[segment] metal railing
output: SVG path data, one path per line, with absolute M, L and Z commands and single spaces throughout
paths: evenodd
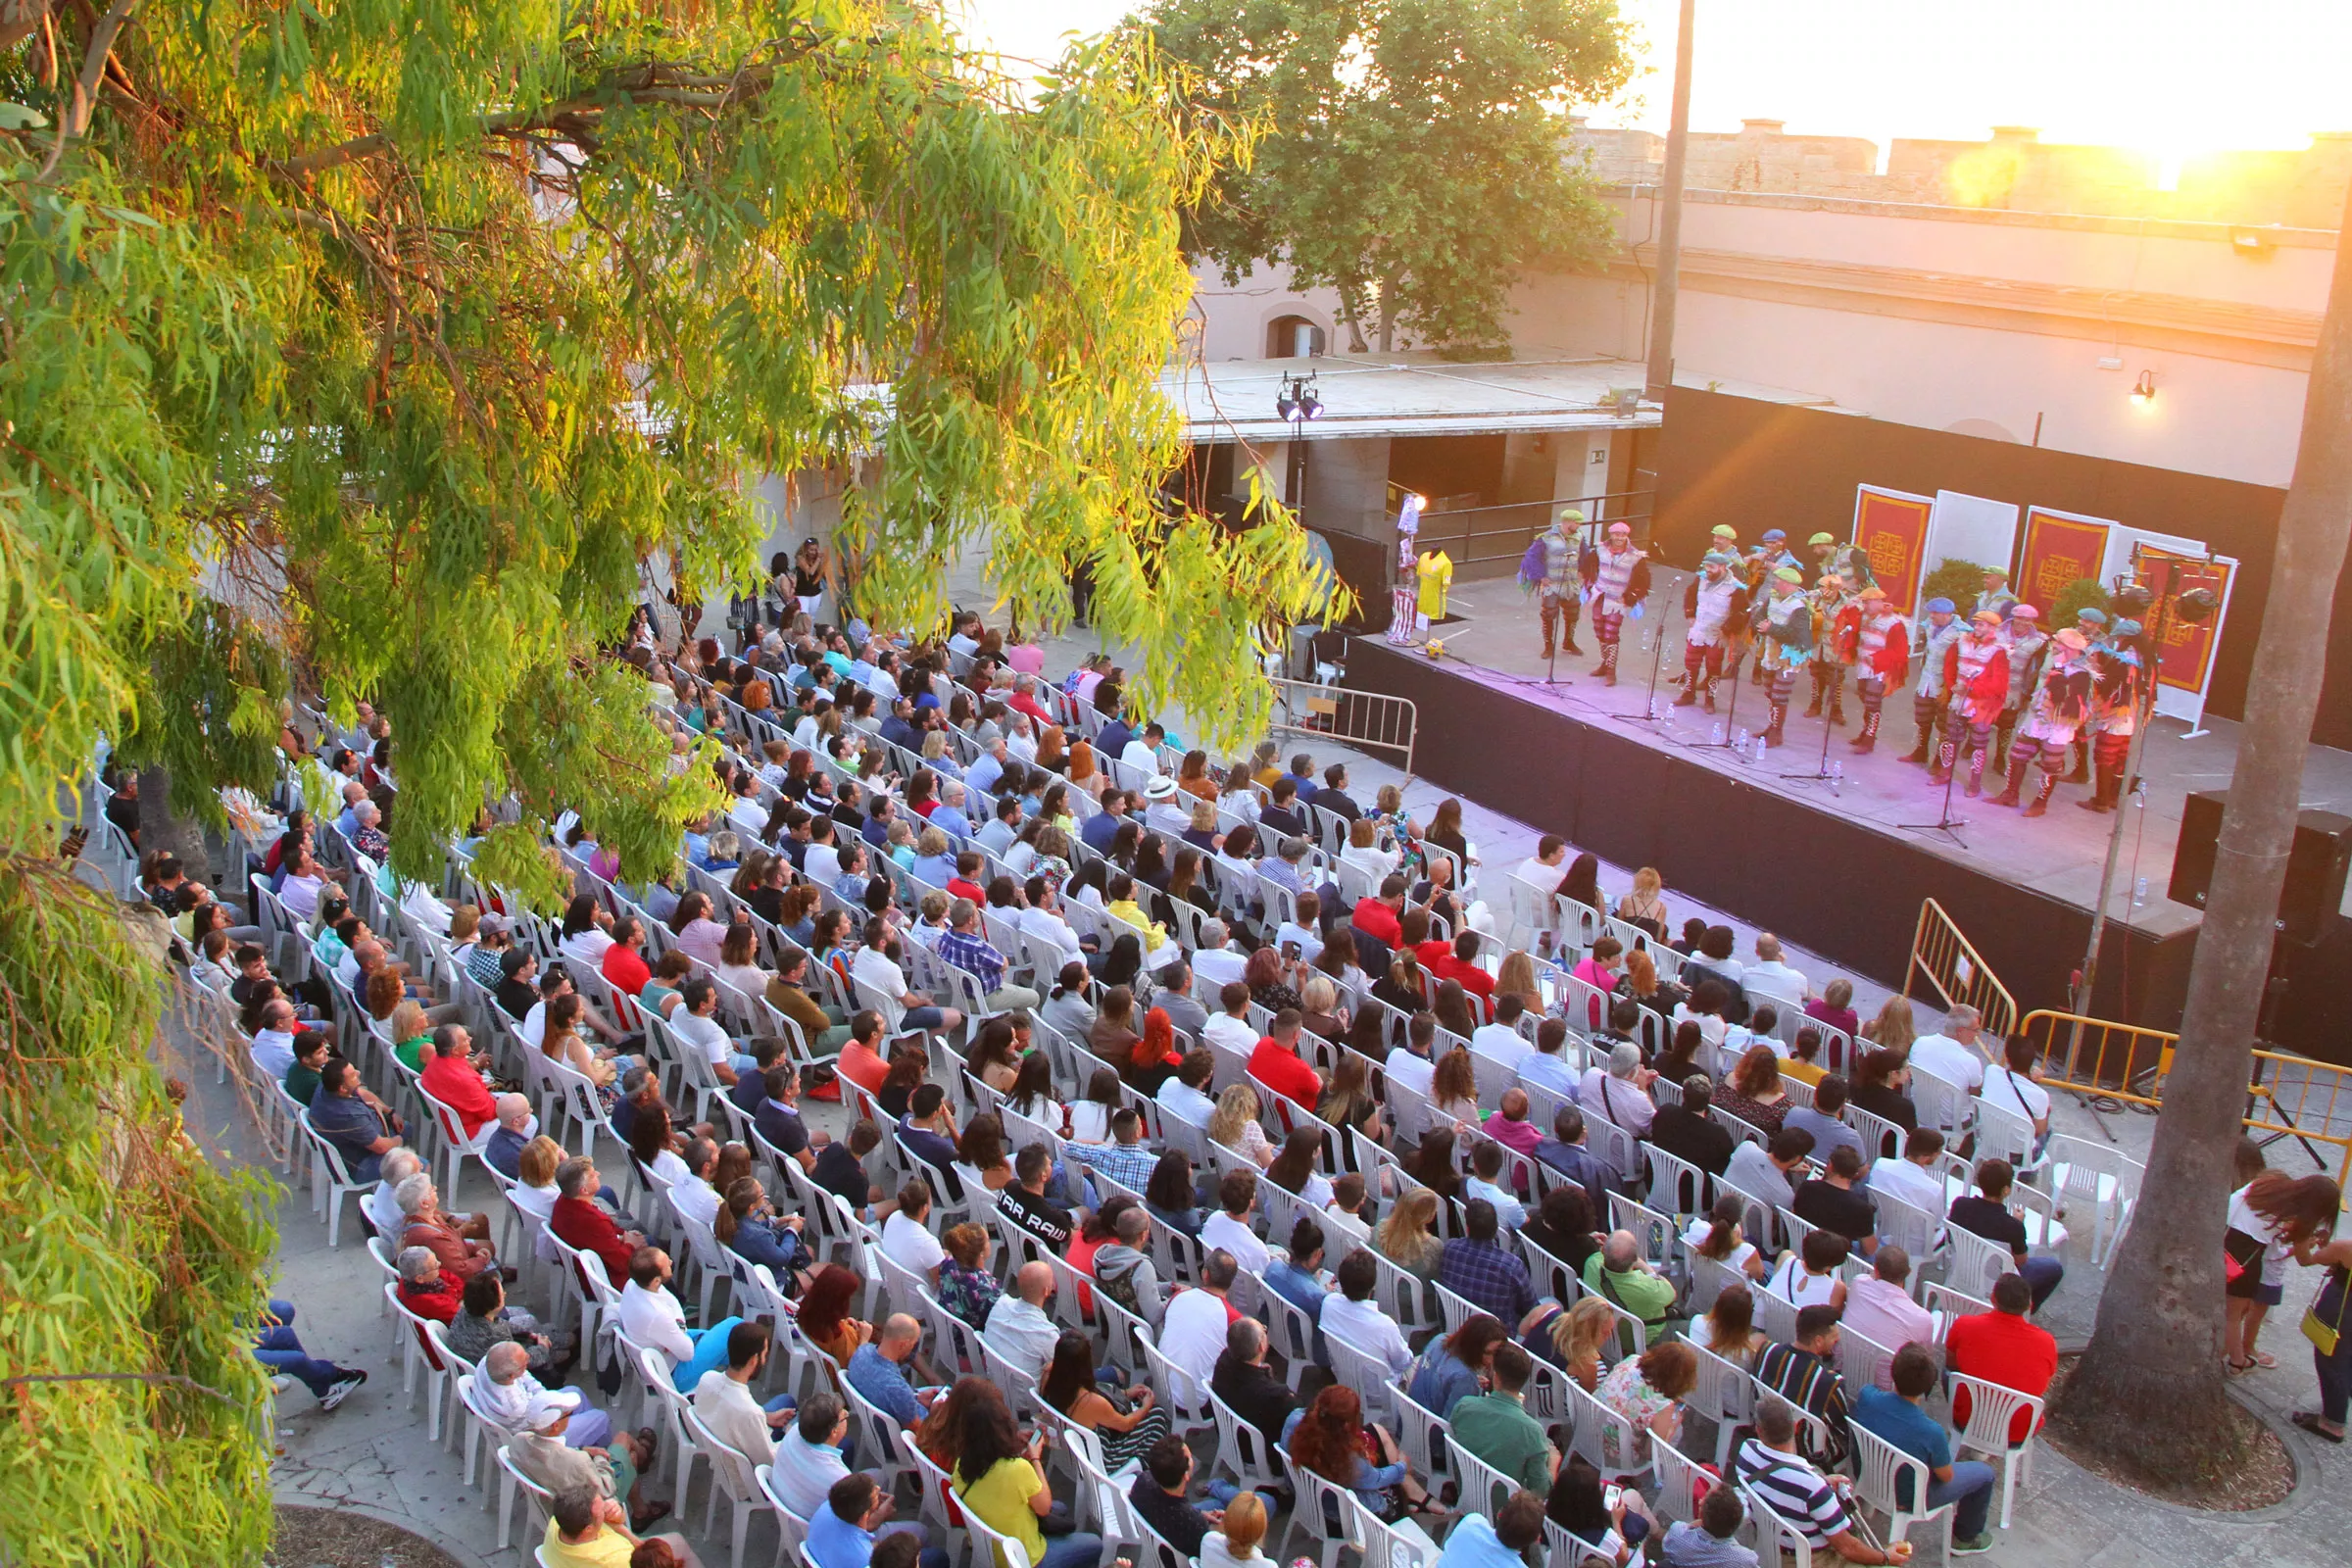
M 2158 1109 L 2180 1037 L 2175 1033 L 2060 1011 L 2038 1009 L 2027 1015 L 2020 1028 L 2043 1061 L 2042 1084 L 2087 1097 Z M 2352 1179 L 2352 1069 L 2301 1056 L 2259 1049 L 2254 1052 L 2243 1123 L 2248 1132 L 2298 1138 L 2319 1163 L 2327 1163 L 2313 1144 L 2335 1147 L 2338 1181 Z
M 1401 770 L 1411 778 L 1418 707 L 1408 699 L 1310 681 L 1277 678 L 1270 682 L 1274 690 L 1274 710 L 1270 729 L 1273 734 L 1300 734 L 1338 741 L 1361 749 L 1396 754 Z
M 1609 522 L 1625 521 L 1632 525 L 1638 538 L 1647 532 L 1655 491 L 1642 490 L 1592 496 L 1565 496 L 1546 500 L 1423 514 L 1416 545 L 1420 551 L 1443 550 L 1454 564 L 1458 577 L 1490 575 L 1485 569 L 1498 564 L 1515 565 L 1533 540 L 1549 526 L 1557 507 L 1580 506 L 1589 514 L 1584 543 L 1596 545 Z
M 1976 1008 L 1982 1027 L 1997 1038 L 2005 1038 L 2015 1027 L 2019 1012 L 2014 998 L 1936 901 L 1927 898 L 1922 905 L 1904 983 L 1903 995 L 1909 998 L 1914 975 L 1924 975 L 1946 1010 L 1962 1004 Z

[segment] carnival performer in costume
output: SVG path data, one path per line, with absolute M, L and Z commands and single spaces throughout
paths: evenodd
M 2085 641 L 2085 656 L 2110 643 L 2110 618 L 2105 612 L 2093 607 L 2085 607 L 2078 612 L 2077 629 Z M 2074 766 L 2063 781 L 2077 784 L 2091 783 L 2090 760 L 2091 733 L 2087 721 L 2078 732 L 2074 740 Z
M 1811 605 L 1801 592 L 1802 576 L 1794 566 L 1777 567 L 1770 580 L 1770 598 L 1758 649 L 1760 664 L 1769 666 L 1769 724 L 1759 741 L 1768 748 L 1784 744 L 1784 728 L 1797 669 L 1811 658 L 1814 636 Z
M 1585 550 L 1578 569 L 1592 606 L 1592 622 L 1599 651 L 1599 662 L 1593 672 L 1611 687 L 1616 684 L 1620 635 L 1627 612 L 1648 596 L 1651 571 L 1644 552 L 1633 544 L 1631 525 L 1621 521 L 1608 524 L 1604 544 Z
M 1861 732 L 1849 745 L 1858 754 L 1873 752 L 1882 720 L 1882 710 L 1886 691 L 1901 684 L 1908 671 L 1909 636 L 1907 623 L 1889 603 L 1884 590 L 1874 584 L 1862 590 L 1858 600 L 1841 611 L 1836 634 L 1846 651 L 1847 662 L 1858 666 L 1857 690 L 1863 714 Z
M 2009 689 L 2006 651 L 1999 635 L 2000 615 L 1992 610 L 1978 610 L 1962 635 L 1946 647 L 1943 655 L 1945 694 L 1944 736 L 1936 767 L 1931 770 L 1931 783 L 1946 782 L 1964 748 L 1970 763 L 1965 792 L 1972 799 L 1980 795 L 1993 723 L 1997 720 Z
M 1725 651 L 1735 620 L 1743 633 L 1747 619 L 1747 590 L 1732 573 L 1733 558 L 1719 550 L 1710 550 L 1702 559 L 1700 573 L 1691 579 L 1686 591 L 1685 609 L 1687 619 L 1684 689 L 1674 706 L 1692 706 L 1703 695 L 1707 712 L 1714 712 L 1716 686 L 1723 668 Z
M 2038 759 L 2041 772 L 2034 799 L 2025 806 L 2024 816 L 2042 816 L 2065 764 L 2065 755 L 2086 716 L 2091 683 L 2088 662 L 2089 643 L 2078 629 L 2070 628 L 2051 638 L 2042 673 L 2027 714 L 2011 749 L 2006 791 L 1991 804 L 2002 806 L 2018 806 L 2025 771 Z
M 1921 632 L 1921 651 L 1925 658 L 1914 693 L 1914 715 L 1919 734 L 1915 750 L 1904 758 L 1907 762 L 1928 763 L 1936 740 L 1936 726 L 1945 694 L 1945 650 L 1962 635 L 1951 600 L 1939 597 L 1926 603 L 1927 621 Z
M 1977 612 L 1989 610 L 2005 620 L 2018 604 L 2017 596 L 2009 590 L 2007 570 L 1999 567 L 1986 567 L 1983 575 L 1983 587 L 1970 606 L 1970 616 L 1972 620 Z
M 2133 619 L 2118 620 L 2112 644 L 2093 647 L 2088 654 L 2091 682 L 2084 731 L 2089 734 L 2097 787 L 2091 798 L 2077 803 L 2082 808 L 2103 813 L 2116 809 L 2125 786 L 2130 748 L 2136 727 L 2144 673 L 2136 650 L 2141 625 Z
M 1571 655 L 1583 654 L 1574 637 L 1582 608 L 1571 585 L 1578 574 L 1582 531 L 1588 519 L 1580 507 L 1562 507 L 1555 513 L 1554 526 L 1536 542 L 1542 548 L 1540 573 L 1535 584 L 1540 597 L 1544 660 L 1552 659 L 1556 627 L 1559 631 L 1560 650 Z M 1523 563 L 1523 573 L 1536 554 L 1531 550 L 1529 563 Z M 1557 625 L 1564 615 L 1564 628 Z
M 1836 574 L 1842 580 L 1848 592 L 1854 594 L 1876 582 L 1866 551 L 1853 542 L 1839 547 L 1833 534 L 1825 531 L 1811 535 L 1808 544 L 1816 563 L 1814 575 Z
M 2011 610 L 2001 632 L 2007 649 L 2010 683 L 2009 693 L 1996 726 L 1995 751 L 1991 766 L 1996 775 L 2005 772 L 2012 735 L 2027 705 L 2031 701 L 2050 639 L 2040 626 L 2038 611 L 2033 605 L 2017 604 Z
M 1833 633 L 1841 613 L 1857 601 L 1842 578 L 1834 571 L 1821 577 L 1810 597 L 1815 615 L 1816 643 L 1811 666 L 1812 696 L 1805 717 L 1817 717 L 1823 714 L 1825 687 L 1829 697 L 1829 723 L 1841 727 L 1845 720 L 1842 704 L 1844 687 L 1852 661 L 1851 649 L 1842 647 Z
M 1750 591 L 1751 616 L 1751 634 L 1760 632 L 1766 601 L 1771 597 L 1772 572 L 1782 567 L 1798 568 L 1798 562 L 1785 549 L 1786 533 L 1778 528 L 1766 530 L 1756 548 L 1748 553 L 1741 564 Z M 1770 649 L 1759 649 L 1751 680 L 1760 686 L 1769 683 L 1772 659 Z

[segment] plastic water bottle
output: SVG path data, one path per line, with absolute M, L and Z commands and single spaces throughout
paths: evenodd
M 1842 783 L 1842 760 L 1833 760 L 1830 765 L 1831 773 L 1834 782 Z
M 2134 907 L 2142 906 L 2147 903 L 2148 889 L 2148 878 L 2142 876 L 2136 880 L 2133 893 L 2132 904 Z
M 1719 721 L 1711 725 L 1710 745 L 1721 746 L 1724 742 L 1725 736 L 1723 724 Z

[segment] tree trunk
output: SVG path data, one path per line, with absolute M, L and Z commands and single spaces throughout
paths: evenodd
M 2313 362 L 2296 468 L 2284 505 L 2236 760 L 2172 1072 L 2167 1083 L 2143 1187 L 2154 1215 L 2131 1229 L 2110 1270 L 2091 1343 L 2064 1396 L 2076 1427 L 2110 1463 L 2132 1473 L 2176 1480 L 2225 1471 L 2235 1457 L 2214 1441 L 2228 1413 L 2222 1366 L 2224 1204 L 2246 1098 L 2253 1046 L 2326 654 L 2331 604 L 2352 532 L 2352 199 L 2337 246 L 2331 297 Z
M 172 812 L 170 802 L 171 773 L 161 766 L 150 766 L 139 771 L 140 857 L 162 849 L 181 859 L 183 872 L 192 882 L 209 883 L 211 874 L 209 853 L 199 824 Z

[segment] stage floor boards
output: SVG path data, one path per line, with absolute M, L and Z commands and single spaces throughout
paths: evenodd
M 1710 745 L 1717 725 L 1759 729 L 1766 718 L 1763 688 L 1742 682 L 1735 707 L 1729 683 L 1718 685 L 1718 713 L 1671 707 L 1683 650 L 1682 572 L 1666 569 L 1646 607 L 1653 612 L 1627 625 L 1617 686 L 1610 688 L 1592 675 L 1597 654 L 1588 621 L 1578 632 L 1585 656 L 1557 658 L 1547 686 L 1535 600 L 1509 578 L 1461 585 L 1449 596 L 1448 611 L 1462 619 L 1436 629 L 1446 672 L 1588 721 L 1604 722 L 1629 737 L 1867 827 L 1904 838 L 1944 858 L 2087 910 L 2094 903 L 2114 816 L 2078 809 L 2092 787 L 2062 784 L 2040 819 L 1989 804 L 2002 785 L 1987 773 L 1983 800 L 1966 799 L 1964 775 L 1951 790 L 1952 835 L 1922 828 L 1941 816 L 1944 791 L 1929 785 L 1927 767 L 1899 761 L 1916 739 L 1908 691 L 1888 697 L 1878 749 L 1863 758 L 1845 744 L 1860 728 L 1859 703 L 1848 686 L 1846 726 L 1832 733 L 1825 720 L 1801 717 L 1811 685 L 1800 673 L 1784 746 L 1755 760 Z M 2234 763 L 2237 724 L 2209 717 L 2209 732 L 2189 739 L 2180 721 L 2159 718 L 2143 747 L 2141 804 L 2125 803 L 2124 839 L 2107 915 L 2156 938 L 2175 935 L 2196 925 L 2198 913 L 2165 896 L 2185 795 L 2195 790 L 2228 788 Z M 2307 751 L 2302 805 L 2352 815 L 2352 753 L 2315 746 Z M 1656 640 L 1663 633 L 1655 698 L 1663 719 L 1643 720 Z M 1828 735 L 1828 760 L 1842 766 L 1841 782 L 1815 781 Z M 2144 903 L 2133 899 L 2144 878 Z

